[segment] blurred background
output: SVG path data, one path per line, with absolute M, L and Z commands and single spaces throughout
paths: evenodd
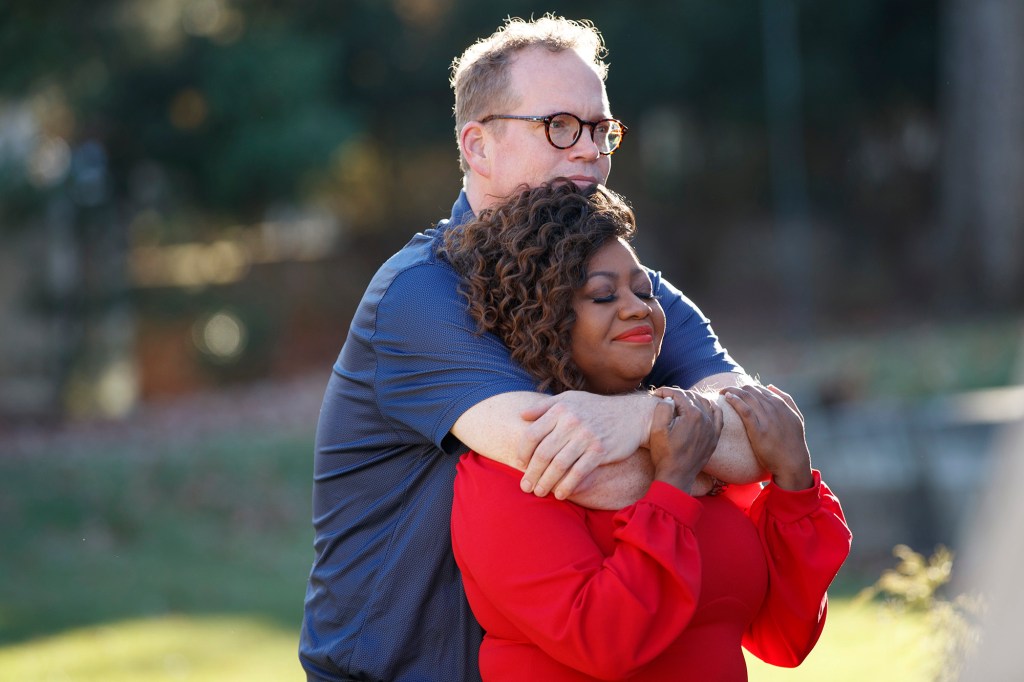
M 513 0 L 339 0 L 329 3 L 252 0 L 0 1 L 0 629 L 0 679 L 119 679 L 94 659 L 128 661 L 124 679 L 206 679 L 297 679 L 294 651 L 312 539 L 308 520 L 313 431 L 324 385 L 359 297 L 376 268 L 414 233 L 447 216 L 460 186 L 448 78 L 451 59 L 507 17 L 555 13 L 594 20 L 607 40 L 611 109 L 631 130 L 615 159 L 610 185 L 631 200 L 638 217 L 640 258 L 663 272 L 701 307 L 735 358 L 749 371 L 792 392 L 807 416 L 812 455 L 842 499 L 855 534 L 854 551 L 840 581 L 849 594 L 873 582 L 894 562 L 892 547 L 903 544 L 927 558 L 940 543 L 958 551 L 1000 463 L 1024 447 L 1006 435 L 1024 416 L 1024 4 L 1013 0 L 873 0 L 827 4 L 798 0 L 539 3 Z M 900 679 L 934 679 L 932 669 L 915 659 Z

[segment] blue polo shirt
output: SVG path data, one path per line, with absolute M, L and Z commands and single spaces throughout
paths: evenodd
M 435 253 L 444 232 L 473 216 L 464 192 L 454 204 L 451 218 L 416 236 L 382 266 L 371 281 L 358 308 L 326 389 L 316 434 L 313 497 L 315 558 L 308 583 L 299 652 L 305 672 L 312 680 L 478 681 L 477 656 L 482 633 L 469 608 L 450 546 L 450 518 L 455 467 L 464 447 L 449 431 L 464 411 L 492 395 L 535 389 L 535 380 L 512 362 L 504 345 L 492 334 L 478 335 L 459 289 L 460 276 Z M 719 344 L 705 316 L 676 289 L 652 272 L 654 290 L 666 311 L 668 327 L 662 353 L 650 378 L 650 384 L 689 386 L 716 372 L 742 371 Z

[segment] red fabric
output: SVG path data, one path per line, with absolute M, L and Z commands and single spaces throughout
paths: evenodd
M 520 472 L 472 453 L 461 458 L 456 479 L 452 521 L 453 547 L 472 609 L 486 632 L 480 653 L 481 673 L 485 681 L 537 679 L 546 681 L 631 680 L 747 680 L 741 645 L 771 664 L 796 666 L 814 646 L 825 622 L 826 590 L 850 550 L 850 535 L 837 499 L 815 473 L 815 486 L 807 491 L 787 492 L 770 483 L 745 511 L 726 496 L 694 498 L 669 485 L 656 481 L 641 501 L 618 512 L 588 510 L 571 503 L 522 493 L 519 488 Z

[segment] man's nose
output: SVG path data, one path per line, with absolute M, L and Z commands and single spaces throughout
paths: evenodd
M 580 158 L 589 161 L 595 161 L 601 157 L 598 147 L 593 138 L 593 127 L 584 123 L 579 139 L 570 149 L 574 158 Z

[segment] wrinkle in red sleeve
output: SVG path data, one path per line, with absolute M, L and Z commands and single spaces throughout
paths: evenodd
M 748 512 L 761 538 L 769 573 L 768 593 L 760 611 L 744 636 L 743 645 L 757 657 L 771 664 L 787 667 L 799 665 L 814 647 L 823 629 L 827 610 L 827 589 L 850 552 L 852 537 L 838 499 L 821 480 L 820 472 L 814 470 L 814 486 L 804 491 L 786 491 L 772 483 L 765 487 Z
M 500 637 L 525 638 L 558 662 L 601 680 L 625 677 L 660 654 L 685 630 L 697 606 L 701 585 L 700 553 L 693 529 L 703 509 L 697 501 L 667 484 L 656 482 L 643 500 L 614 514 L 613 547 L 601 549 L 585 524 L 585 511 L 571 503 L 522 493 L 518 487 L 519 472 L 471 454 L 462 460 L 457 478 L 452 521 L 453 549 L 465 579 L 467 596 L 484 629 Z

